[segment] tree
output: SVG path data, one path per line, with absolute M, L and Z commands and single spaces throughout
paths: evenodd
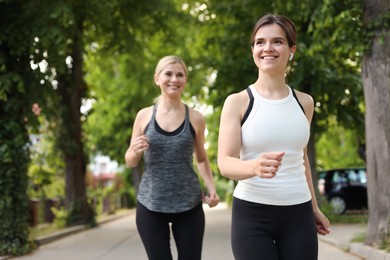
M 27 170 L 30 162 L 29 139 L 29 133 L 38 124 L 32 109 L 33 103 L 38 101 L 37 94 L 40 87 L 38 74 L 31 69 L 29 56 L 33 51 L 33 41 L 34 37 L 33 30 L 35 22 L 27 23 L 25 21 L 33 21 L 33 16 L 30 12 L 29 6 L 24 4 L 20 1 L 0 1 L 0 75 L 0 152 L 1 156 L 0 161 L 0 255 L 18 255 L 26 253 L 32 249 L 33 245 L 29 242 L 28 219 L 28 212 L 29 202 L 27 194 Z M 17 13 L 19 19 L 14 19 Z
M 364 23 L 367 30 L 370 43 L 368 51 L 364 55 L 363 61 L 362 78 L 364 86 L 364 91 L 366 103 L 366 134 L 368 186 L 369 219 L 366 240 L 366 244 L 374 246 L 380 246 L 390 235 L 390 192 L 389 188 L 390 184 L 389 172 L 390 166 L 390 117 L 389 113 L 390 109 L 390 69 L 389 65 L 390 61 L 390 5 L 388 0 L 364 0 Z
M 0 209 L 2 221 L 0 226 L 1 254 L 22 254 L 31 248 L 28 240 L 27 215 L 28 200 L 26 189 L 28 180 L 26 175 L 30 157 L 28 146 L 28 128 L 35 119 L 31 109 L 32 104 L 36 102 L 42 107 L 42 112 L 56 136 L 56 145 L 64 157 L 66 176 L 66 204 L 70 212 L 69 224 L 93 222 L 93 216 L 88 206 L 85 188 L 86 154 L 82 129 L 82 119 L 87 116 L 80 113 L 81 102 L 89 95 L 88 86 L 85 82 L 84 56 L 97 40 L 102 49 L 120 53 L 132 53 L 135 60 L 139 49 L 133 46 L 142 46 L 143 29 L 151 35 L 156 32 L 155 28 L 166 28 L 164 18 L 169 15 L 169 5 L 161 9 L 157 8 L 168 3 L 160 1 L 148 2 L 124 0 L 110 1 L 82 1 L 78 0 L 62 1 L 14 1 L 0 0 L 1 17 L 0 56 L 2 77 L 0 78 L 1 152 L 1 180 L 0 184 L 1 196 Z

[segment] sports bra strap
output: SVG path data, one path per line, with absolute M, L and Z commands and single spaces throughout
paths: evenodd
M 292 88 L 291 87 L 293 94 L 294 98 L 295 98 L 303 112 L 305 115 L 305 113 L 304 109 L 299 100 L 297 97 L 297 96 L 294 89 Z
M 248 107 L 245 113 L 241 122 L 241 126 L 242 126 L 248 117 L 252 109 L 254 103 L 254 99 L 253 94 L 249 87 L 246 88 L 248 89 L 246 89 L 250 99 L 250 102 Z

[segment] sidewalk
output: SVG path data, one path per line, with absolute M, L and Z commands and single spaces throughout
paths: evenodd
M 320 241 L 343 250 L 352 254 L 361 259 L 372 260 L 390 260 L 390 254 L 359 243 L 351 242 L 352 239 L 366 232 L 366 225 L 347 224 L 345 225 L 333 225 L 331 233 L 326 236 L 319 236 Z M 133 243 L 140 243 L 138 238 L 133 240 L 129 238 L 134 231 L 124 230 L 124 228 L 129 229 L 129 217 L 134 221 L 135 209 L 126 211 L 98 220 L 99 225 L 106 223 L 108 224 L 103 226 L 115 224 L 117 226 L 105 231 L 100 228 L 96 228 L 94 232 L 82 232 L 86 235 L 91 234 L 87 239 L 93 240 L 99 236 L 104 237 L 103 240 L 112 242 L 110 238 L 107 240 L 113 234 L 118 235 L 120 232 L 119 244 L 111 245 L 118 253 L 123 252 L 128 253 L 128 248 L 132 245 L 133 241 L 137 241 Z M 229 219 L 226 214 L 227 205 L 218 205 L 219 210 L 212 209 L 212 214 L 213 218 L 208 218 L 208 224 L 213 227 L 213 232 L 207 235 L 204 241 L 205 245 L 213 243 L 213 247 L 208 247 L 208 254 L 221 256 L 221 251 L 226 245 L 224 240 L 220 238 L 227 236 L 229 231 L 227 227 L 230 225 Z M 75 238 L 80 236 L 70 236 L 88 229 L 84 226 L 77 226 L 47 235 L 36 239 L 36 243 L 43 248 L 44 252 L 51 251 L 58 252 L 56 248 L 51 246 L 58 243 L 50 243 L 55 241 L 65 243 L 70 238 Z M 80 257 L 84 252 L 85 248 L 72 247 L 75 252 Z M 23 259 L 53 259 L 52 257 L 46 258 L 35 258 L 33 253 L 31 256 L 20 257 Z M 94 242 L 95 250 L 101 250 L 100 240 L 96 240 L 99 242 Z M 141 243 L 133 247 L 139 249 L 140 254 L 144 254 Z M 9 257 L 0 257 L 0 260 L 13 259 Z M 115 259 L 128 259 L 128 257 L 121 256 Z M 134 258 L 136 255 L 132 255 L 131 259 L 143 259 L 141 258 Z M 126 249 L 121 251 L 118 247 L 122 247 Z M 207 229 L 206 232 L 211 231 L 211 229 Z M 58 256 L 58 259 L 65 259 Z M 99 259 L 97 258 L 88 258 L 90 259 Z M 87 258 L 78 258 L 81 259 L 87 259 Z M 60 239 L 67 237 L 67 239 Z M 134 250 L 132 253 L 135 254 Z
M 366 260 L 390 260 L 390 254 L 378 249 L 362 244 L 363 243 L 352 242 L 352 240 L 358 236 L 366 233 L 366 226 L 357 224 L 338 224 L 332 226 L 332 230 L 330 234 L 326 236 L 319 236 L 319 239 L 322 241 L 337 247 L 345 251 L 362 258 Z

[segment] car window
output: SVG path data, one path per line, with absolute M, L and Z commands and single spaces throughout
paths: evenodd
M 352 184 L 359 184 L 360 182 L 360 178 L 357 171 L 353 169 L 349 170 L 347 170 L 349 182 Z
M 364 169 L 360 169 L 358 172 L 360 180 L 360 182 L 365 184 L 366 182 L 367 184 L 367 180 L 366 171 Z
M 349 169 L 348 171 L 347 169 L 348 179 L 351 185 L 352 184 L 357 184 L 366 183 L 366 175 L 364 170 L 362 169 Z
M 332 182 L 337 183 L 343 182 L 347 182 L 347 179 L 344 173 L 339 171 L 334 171 L 333 178 L 332 177 Z

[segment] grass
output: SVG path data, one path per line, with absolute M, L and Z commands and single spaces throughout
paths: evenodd
M 388 237 L 388 238 L 384 240 L 382 246 L 381 244 L 381 249 L 388 253 L 390 253 L 390 237 Z
M 56 225 L 56 223 L 43 223 L 36 226 L 32 227 L 29 228 L 29 236 L 30 240 L 34 240 L 35 238 L 50 234 L 68 228 L 60 225 Z M 96 217 L 96 221 L 100 221 L 106 218 L 115 214 L 116 215 L 123 213 L 128 212 L 129 209 L 117 209 L 114 214 L 108 214 L 106 213 L 100 214 Z
M 332 213 L 325 214 L 328 218 L 332 224 L 359 224 L 366 225 L 368 222 L 368 213 L 365 211 L 348 211 L 341 215 L 337 215 Z

